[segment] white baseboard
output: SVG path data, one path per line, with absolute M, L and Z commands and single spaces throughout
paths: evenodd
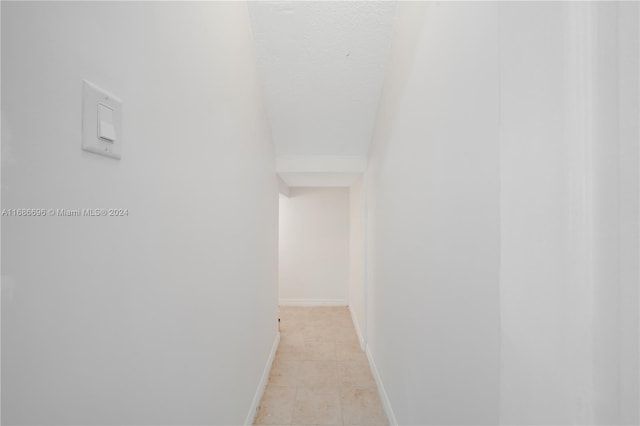
M 292 299 L 280 298 L 279 301 L 279 305 L 284 306 L 347 306 L 347 301 L 342 299 Z
M 349 309 L 354 327 L 360 344 L 361 349 L 364 353 L 365 350 L 366 352 L 365 341 L 362 333 L 358 322 L 354 312 L 351 307 L 349 305 Z
M 270 353 L 261 378 L 257 388 L 248 414 L 244 423 L 247 426 L 253 425 L 259 406 L 261 400 L 268 382 L 270 372 L 279 344 L 281 334 L 277 333 Z
M 387 416 L 390 426 L 397 426 L 398 424 L 397 420 L 394 413 L 389 399 L 376 366 L 372 355 L 369 348 L 367 346 L 366 355 L 368 360 L 377 386 L 379 395 L 385 412 Z

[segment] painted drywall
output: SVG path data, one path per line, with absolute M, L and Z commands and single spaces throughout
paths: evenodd
M 276 167 L 278 174 L 289 186 L 306 187 L 349 187 L 359 178 L 366 169 L 366 156 L 281 156 L 277 158 Z
M 324 304 L 347 305 L 349 274 L 349 188 L 315 188 L 291 187 L 289 197 L 280 196 L 279 207 L 279 298 L 281 304 L 293 304 L 320 305 Z
M 277 334 L 277 185 L 274 156 L 257 73 L 247 6 L 242 3 L 138 2 L 2 2 L 2 204 L 4 208 L 128 208 L 125 217 L 2 217 L 2 424 L 133 424 L 198 424 L 237 425 L 245 422 Z M 90 81 L 123 99 L 123 159 L 118 161 L 81 151 L 82 79 Z
M 638 7 L 637 3 L 535 2 L 527 3 L 399 3 L 392 47 L 366 176 L 367 336 L 370 355 L 375 363 L 391 420 L 400 424 L 638 424 Z
M 631 2 L 618 3 L 618 53 L 617 57 L 618 75 L 619 164 L 620 193 L 619 206 L 620 218 L 618 231 L 620 240 L 619 252 L 620 276 L 620 322 L 619 326 L 620 338 L 618 342 L 620 358 L 620 424 L 640 424 L 640 360 L 638 359 L 640 351 L 640 308 L 639 239 L 638 234 L 640 230 L 639 221 L 640 214 L 638 193 L 640 189 L 639 181 L 640 177 L 639 145 L 640 135 L 640 82 L 638 78 L 640 71 L 639 43 L 640 37 L 640 4 Z
M 407 3 L 398 3 L 393 44 L 377 119 L 372 150 L 366 175 L 368 247 L 368 346 L 387 394 L 395 419 L 401 425 L 496 424 L 498 420 L 499 380 L 499 261 L 498 14 L 496 4 L 447 2 L 437 3 Z
M 502 338 L 501 383 L 501 423 L 506 424 L 570 424 L 570 418 L 575 412 L 579 424 L 588 424 L 593 375 L 589 323 L 593 316 L 589 304 L 592 287 L 585 257 L 580 256 L 583 243 L 579 238 L 586 235 L 587 223 L 581 220 L 583 199 L 573 202 L 566 196 L 579 187 L 581 177 L 589 171 L 581 168 L 577 141 L 569 140 L 573 135 L 564 129 L 572 119 L 569 114 L 572 102 L 568 79 L 581 77 L 564 72 L 572 70 L 565 43 L 571 43 L 568 34 L 568 11 L 563 3 L 507 5 L 501 7 L 501 108 L 502 125 L 501 138 L 501 318 Z M 584 402 L 584 412 L 577 414 L 579 400 Z
M 278 177 L 278 182 L 279 194 L 285 196 L 289 197 L 289 187 L 285 181 L 279 176 Z
M 502 331 L 501 374 L 501 424 L 638 424 L 638 351 L 637 261 L 638 191 L 637 77 L 633 83 L 629 75 L 637 75 L 637 5 L 583 3 L 505 4 L 500 5 L 501 147 L 501 327 Z
M 600 424 L 640 424 L 640 398 L 638 391 L 640 361 L 638 357 L 639 318 L 638 301 L 638 234 L 638 151 L 640 111 L 638 107 L 638 57 L 640 50 L 638 35 L 638 3 L 591 4 L 594 28 L 597 32 L 593 46 L 595 65 L 593 81 L 594 117 L 593 161 L 594 173 L 593 203 L 594 207 L 594 316 L 595 320 L 594 343 L 594 389 L 595 420 Z
M 281 172 L 277 174 L 291 187 L 316 187 L 320 188 L 331 187 L 337 187 L 348 188 L 360 177 L 362 173 L 318 172 L 301 172 L 289 173 Z
M 365 305 L 366 296 L 365 281 L 365 221 L 366 217 L 363 178 L 362 175 L 349 189 L 350 238 L 349 247 L 349 289 L 348 302 L 354 324 L 363 348 L 365 343 L 366 330 Z

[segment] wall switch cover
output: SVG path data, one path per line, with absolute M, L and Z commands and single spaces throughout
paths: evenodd
M 98 103 L 98 137 L 109 142 L 114 142 L 116 139 L 115 133 L 114 118 L 114 113 L 113 109 L 102 103 Z
M 89 82 L 85 80 L 83 83 L 83 108 L 82 131 L 82 149 L 89 152 L 117 159 L 121 159 L 122 145 L 122 104 L 121 100 Z

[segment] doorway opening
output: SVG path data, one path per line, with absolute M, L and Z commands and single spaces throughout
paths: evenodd
M 358 180 L 352 187 L 291 187 L 279 199 L 279 298 L 280 342 L 261 404 L 254 424 L 327 424 L 340 425 L 361 424 L 382 425 L 389 424 L 378 391 L 378 386 L 365 351 L 359 325 L 359 316 L 364 310 L 364 280 L 365 274 L 362 181 Z
M 335 187 L 293 187 L 281 192 L 279 202 L 279 304 L 281 315 L 284 310 L 301 312 L 305 310 L 291 308 L 316 307 L 316 312 L 326 312 L 329 317 L 332 312 L 347 312 L 355 328 L 359 344 L 364 351 L 366 342 L 366 305 L 364 224 L 365 220 L 363 178 L 359 177 L 351 186 Z

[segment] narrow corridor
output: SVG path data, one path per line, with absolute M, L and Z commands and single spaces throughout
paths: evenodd
M 445 425 L 640 426 L 640 0 L 584 1 L 256 1 L 0 1 L 0 426 L 36 425 L 325 426 L 441 426 Z
M 360 347 L 348 308 L 344 307 L 280 307 L 280 324 L 281 340 L 262 401 L 255 421 L 256 425 L 388 425 L 367 359 Z

